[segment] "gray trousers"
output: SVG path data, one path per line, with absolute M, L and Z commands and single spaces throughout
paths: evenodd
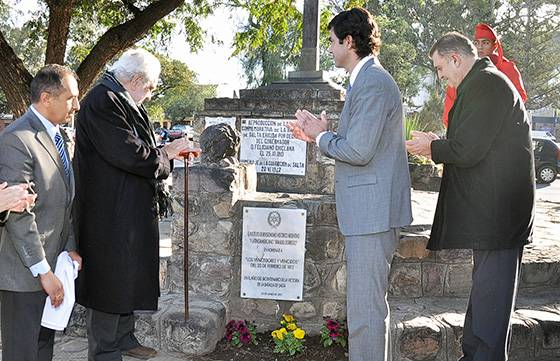
M 349 361 L 391 361 L 390 318 L 390 312 L 387 300 L 388 280 L 392 258 L 396 247 L 399 232 L 396 228 L 385 232 L 365 235 L 345 237 L 347 269 L 347 318 L 349 337 Z
M 0 295 L 2 346 L 2 360 L 11 361 L 51 361 L 53 356 L 53 351 L 55 331 L 41 326 L 41 320 L 44 307 L 47 296 L 44 291 L 34 292 L 22 292 L 0 291 Z
M 87 325 L 88 343 L 88 361 L 122 361 L 122 352 L 140 346 L 140 344 L 134 335 L 134 327 L 135 321 L 134 314 L 119 314 L 107 313 L 89 308 L 87 308 L 87 317 L 86 321 Z
M 511 316 L 514 309 L 518 280 L 520 272 L 523 247 L 503 250 L 473 250 L 473 264 L 472 287 L 465 319 L 462 344 L 463 356 L 459 361 L 506 361 L 510 342 Z

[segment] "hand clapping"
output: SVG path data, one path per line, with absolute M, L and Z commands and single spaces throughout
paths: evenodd
M 296 139 L 302 140 L 308 142 L 315 142 L 318 135 L 328 129 L 328 121 L 326 117 L 326 113 L 323 111 L 319 118 L 308 111 L 298 109 L 295 114 L 296 120 L 288 123 L 286 125 Z

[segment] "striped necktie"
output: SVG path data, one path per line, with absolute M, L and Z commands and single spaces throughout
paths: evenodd
M 65 151 L 64 148 L 63 141 L 60 132 L 57 131 L 54 138 L 56 148 L 60 156 L 61 160 L 63 164 L 64 170 L 67 177 L 70 178 L 70 171 L 69 167 L 70 167 L 68 159 Z

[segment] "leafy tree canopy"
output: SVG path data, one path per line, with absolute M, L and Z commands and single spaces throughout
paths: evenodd
M 192 117 L 194 113 L 203 109 L 204 99 L 216 96 L 216 85 L 205 85 L 197 84 L 196 78 L 196 74 L 183 63 L 178 60 L 169 59 L 161 55 L 157 55 L 162 65 L 162 71 L 160 75 L 160 82 L 153 95 L 151 101 L 147 103 L 147 108 L 153 121 L 160 121 L 166 119 L 176 122 Z
M 96 0 L 85 1 L 71 0 L 66 1 L 44 0 L 37 2 L 38 8 L 31 14 L 22 14 L 18 7 L 19 0 L 14 0 L 13 7 L 2 1 L 0 8 L 0 19 L 5 20 L 0 25 L 0 66 L 7 71 L 0 73 L 0 85 L 11 110 L 16 114 L 21 114 L 27 108 L 27 96 L 32 74 L 45 63 L 67 63 L 75 69 L 80 78 L 79 87 L 82 95 L 86 92 L 107 63 L 143 38 L 149 47 L 165 46 L 177 24 L 181 24 L 184 28 L 188 44 L 195 50 L 203 44 L 204 32 L 198 22 L 202 17 L 210 14 L 215 4 L 213 0 L 193 0 L 187 3 L 183 0 Z M 30 19 L 19 25 L 12 20 L 27 16 Z

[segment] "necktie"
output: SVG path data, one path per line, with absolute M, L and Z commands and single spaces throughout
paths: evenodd
M 346 96 L 348 96 L 352 88 L 352 86 L 349 82 L 347 89 L 346 90 Z
M 68 178 L 70 177 L 70 171 L 69 167 L 70 167 L 68 159 L 66 154 L 64 150 L 63 141 L 60 133 L 57 131 L 54 138 L 55 142 L 55 145 L 58 152 L 62 161 L 65 173 Z

